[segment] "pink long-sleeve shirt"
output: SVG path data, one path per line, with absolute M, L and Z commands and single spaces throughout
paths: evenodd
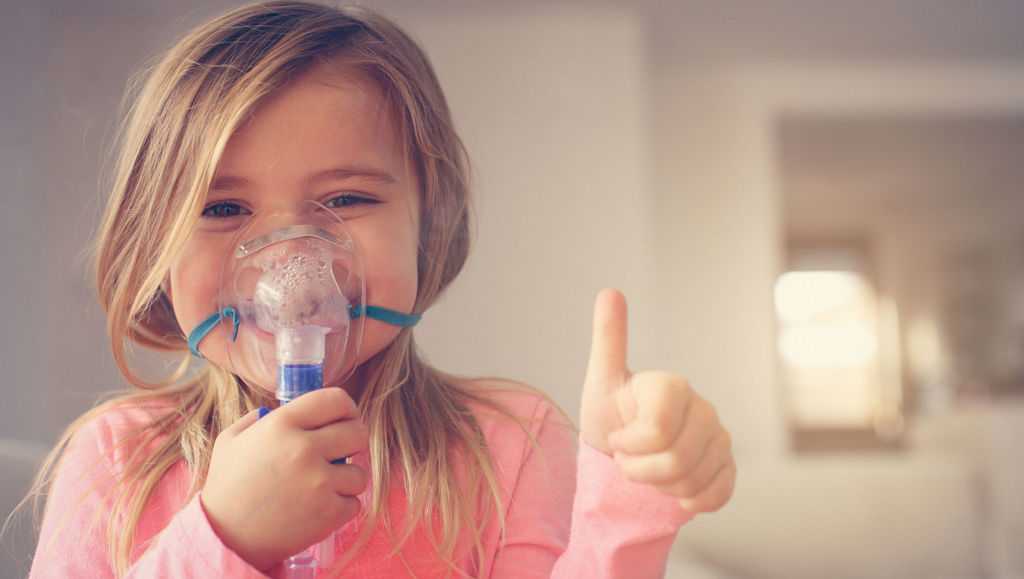
M 466 557 L 459 567 L 473 577 L 662 577 L 677 529 L 690 518 L 674 498 L 626 479 L 611 458 L 581 441 L 578 454 L 573 435 L 556 409 L 538 395 L 520 392 L 495 393 L 499 401 L 522 418 L 536 440 L 536 448 L 515 422 L 481 406 L 474 409 L 493 456 L 506 523 L 504 541 L 494 514 L 484 527 L 484 559 Z M 153 409 L 118 408 L 93 419 L 73 439 L 62 460 L 50 494 L 30 578 L 79 577 L 92 579 L 112 576 L 105 533 L 112 506 L 106 492 L 127 461 L 126 451 L 116 445 L 124 433 L 152 420 Z M 203 512 L 198 495 L 186 501 L 192 474 L 183 460 L 167 473 L 141 515 L 129 577 L 266 577 L 222 543 Z M 396 555 L 384 530 L 378 528 L 365 546 L 345 563 L 342 577 L 409 577 L 408 564 L 419 577 L 443 576 L 448 569 L 437 560 L 427 535 L 420 528 L 402 548 L 405 564 Z M 394 482 L 390 499 L 392 517 L 397 529 L 403 517 L 405 497 L 400 480 Z M 346 552 L 356 537 L 360 517 L 337 532 L 336 553 Z M 355 463 L 367 467 L 365 454 L 355 456 Z M 365 503 L 372 488 L 361 497 Z

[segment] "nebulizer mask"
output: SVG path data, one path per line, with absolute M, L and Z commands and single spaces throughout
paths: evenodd
M 276 393 L 276 397 L 284 403 L 324 383 L 337 383 L 349 377 L 356 367 L 364 322 L 368 316 L 396 326 L 414 326 L 420 317 L 364 304 L 363 261 L 356 241 L 343 221 L 331 210 L 311 200 L 296 205 L 267 207 L 251 215 L 236 233 L 228 247 L 221 274 L 218 310 L 192 331 L 188 339 L 190 348 L 197 356 L 199 343 L 216 327 L 221 328 L 233 372 L 249 384 Z

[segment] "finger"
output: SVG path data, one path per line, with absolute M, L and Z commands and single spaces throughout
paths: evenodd
M 661 452 L 667 449 L 678 439 L 692 408 L 692 403 L 696 397 L 685 378 L 671 373 L 650 371 L 631 375 L 629 381 L 633 409 L 632 418 L 624 427 L 609 434 L 608 443 L 614 450 L 632 454 L 648 454 Z
M 332 488 L 335 494 L 342 496 L 356 496 L 364 492 L 368 485 L 368 476 L 364 469 L 358 466 L 346 464 L 328 467 L 332 470 L 330 477 Z
M 616 461 L 625 475 L 632 480 L 649 484 L 662 485 L 676 484 L 690 476 L 698 466 L 708 449 L 710 441 L 686 441 L 681 437 L 674 446 L 664 451 L 652 454 L 632 455 L 617 451 L 614 456 Z
M 620 451 L 616 453 L 616 458 L 624 472 L 634 480 L 656 484 L 664 484 L 689 478 L 703 461 L 721 462 L 721 457 L 730 456 L 731 441 L 726 430 L 718 422 L 717 414 L 712 406 L 696 396 L 686 414 L 683 428 L 667 447 L 657 452 L 642 454 L 630 454 Z
M 720 469 L 711 482 L 697 496 L 679 499 L 682 508 L 692 513 L 712 512 L 716 511 L 726 504 L 732 496 L 735 486 L 737 471 L 734 459 L 730 457 L 729 461 Z
M 368 430 L 361 420 L 355 419 L 349 419 L 331 423 L 320 428 L 309 431 L 311 437 L 317 453 L 329 462 L 351 456 L 366 449 L 368 441 Z
M 337 528 L 358 515 L 362 507 L 360 496 L 367 486 L 368 477 L 361 468 L 350 465 L 324 467 L 318 479 L 310 482 L 310 486 L 305 489 L 307 495 L 316 497 L 317 507 L 308 514 L 317 527 L 332 529 Z
M 603 386 L 607 389 L 621 384 L 626 374 L 627 327 L 627 311 L 625 299 L 619 291 L 612 289 L 605 289 L 598 295 L 595 305 L 593 323 L 592 341 L 585 384 L 593 386 Z
M 685 475 L 680 478 L 665 477 L 662 481 L 651 481 L 654 485 L 664 492 L 681 497 L 694 497 L 708 487 L 721 469 L 732 459 L 731 450 L 731 441 L 724 430 L 719 434 L 712 438 L 700 459 Z
M 322 521 L 322 525 L 326 528 L 333 529 L 343 525 L 357 516 L 362 509 L 362 503 L 358 496 L 352 495 L 346 495 L 338 494 L 328 500 L 323 501 L 321 508 L 317 510 L 314 516 Z M 326 535 L 317 538 L 317 542 L 321 541 L 326 538 Z
M 358 407 L 346 391 L 339 387 L 329 387 L 310 392 L 301 396 L 268 415 L 265 419 L 289 420 L 296 427 L 307 430 L 317 429 L 334 422 L 347 419 L 353 419 L 358 417 Z

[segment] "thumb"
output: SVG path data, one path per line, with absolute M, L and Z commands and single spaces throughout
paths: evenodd
M 586 388 L 599 388 L 605 394 L 624 383 L 628 373 L 626 368 L 627 354 L 627 310 L 625 298 L 620 292 L 614 289 L 605 289 L 598 296 L 595 304 L 591 350 L 584 384 Z
M 252 410 L 230 425 L 221 432 L 221 436 L 228 438 L 234 438 L 236 437 L 255 423 L 258 419 L 258 410 Z

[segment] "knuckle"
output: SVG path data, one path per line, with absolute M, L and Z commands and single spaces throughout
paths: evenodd
M 689 472 L 693 460 L 690 452 L 686 450 L 667 453 L 663 465 L 665 472 L 668 477 L 679 479 L 684 477 Z
M 726 451 L 731 453 L 733 446 L 733 440 L 732 436 L 728 431 L 723 429 L 721 436 L 723 442 L 722 443 L 726 450 Z
M 672 487 L 672 494 L 681 498 L 693 497 L 700 489 L 691 481 L 687 479 L 677 481 Z
M 282 442 L 281 446 L 286 463 L 292 468 L 303 468 L 309 463 L 311 458 L 315 456 L 316 446 L 311 437 L 306 435 L 292 431 L 284 435 L 280 439 Z
M 328 387 L 322 389 L 323 394 L 321 395 L 325 398 L 324 402 L 336 407 L 342 407 L 346 406 L 350 399 L 346 392 L 340 387 Z
M 660 452 L 670 448 L 673 442 L 671 437 L 665 430 L 654 425 L 649 425 L 646 432 L 647 446 L 654 452 Z
M 333 485 L 329 476 L 321 472 L 317 472 L 310 476 L 308 484 L 312 494 L 315 496 L 320 496 L 329 493 L 333 493 Z
M 361 446 L 365 446 L 369 440 L 369 427 L 361 420 L 354 421 L 355 429 L 354 437 Z
M 719 413 L 716 407 L 706 400 L 698 396 L 700 400 L 701 406 L 704 408 L 709 420 L 714 424 L 719 425 L 721 424 Z
M 221 431 L 214 439 L 213 448 L 213 452 L 217 452 L 220 448 L 221 449 L 225 448 L 232 445 L 233 437 L 229 433 L 225 431 Z
M 688 399 L 695 394 L 688 379 L 682 375 L 664 372 L 661 375 L 666 387 L 672 391 L 677 396 L 684 400 Z
M 688 392 L 693 392 L 692 385 L 689 379 L 684 376 L 676 374 L 673 374 L 674 379 L 673 382 L 677 388 L 683 391 Z

